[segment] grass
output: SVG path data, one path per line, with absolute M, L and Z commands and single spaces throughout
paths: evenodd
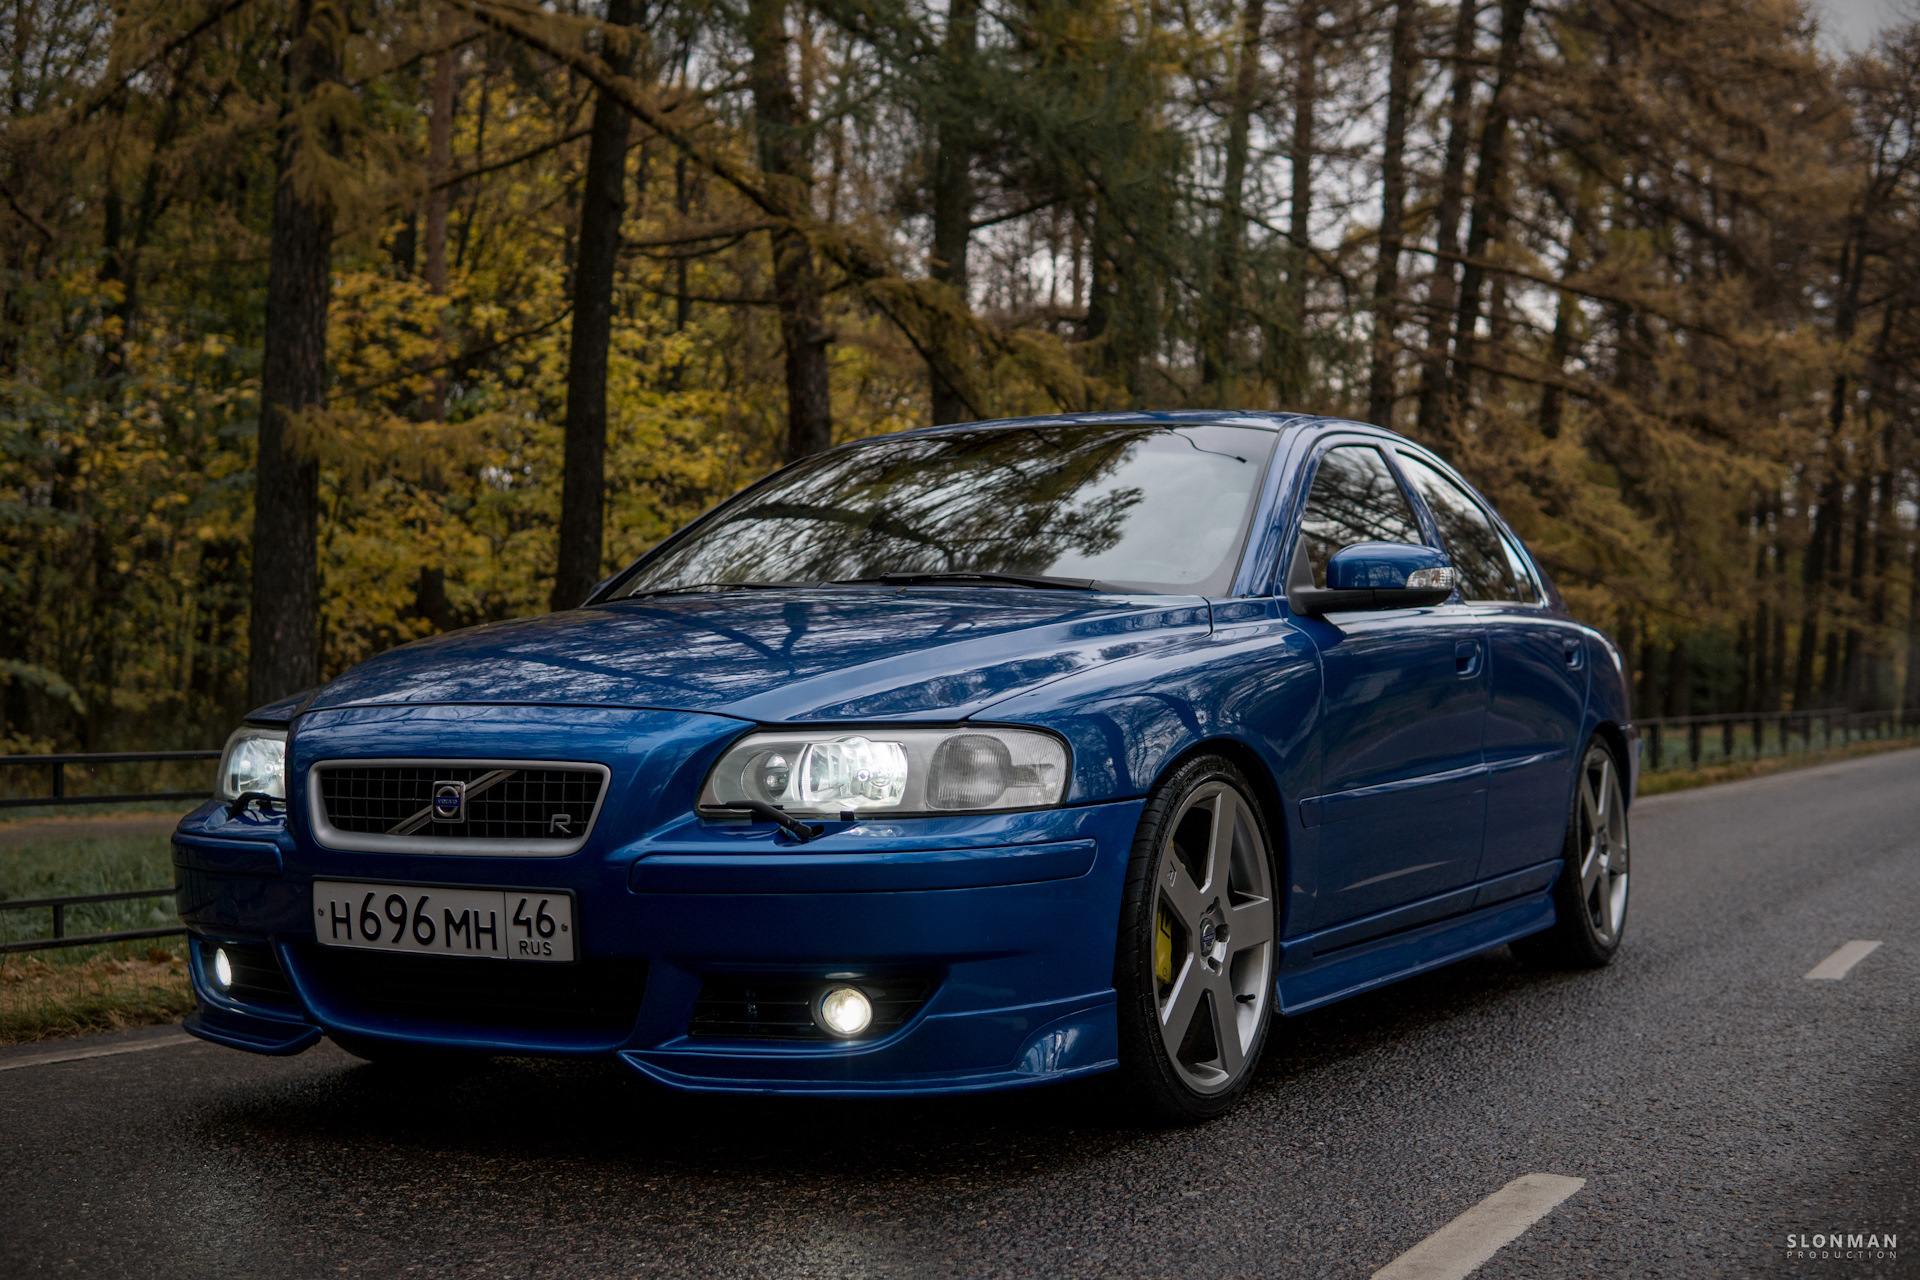
M 0 1046 L 148 1025 L 174 1022 L 192 1011 L 195 1003 L 186 971 L 183 946 L 171 939 L 172 947 L 150 947 L 146 955 L 118 957 L 101 953 L 74 964 L 45 959 L 46 953 L 9 956 L 0 966 Z
M 1638 794 L 1643 797 L 1680 791 L 1837 761 L 1918 747 L 1920 742 L 1910 737 L 1856 741 L 1847 745 L 1707 766 L 1697 769 L 1677 769 L 1640 775 Z
M 169 938 L 5 955 L 0 961 L 0 1045 L 171 1021 L 192 1010 L 193 1000 L 186 975 L 184 939 Z M 165 834 L 95 837 L 61 836 L 56 829 L 45 838 L 0 846 L 0 901 L 162 887 L 173 883 L 173 868 Z M 65 926 L 71 934 L 166 926 L 177 923 L 173 898 L 158 898 L 68 907 Z M 0 911 L 0 942 L 50 937 L 50 911 Z

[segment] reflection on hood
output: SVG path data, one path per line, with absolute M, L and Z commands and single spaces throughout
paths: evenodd
M 1126 596 L 999 589 L 795 590 L 624 601 L 451 633 L 390 651 L 352 669 L 324 689 L 312 704 L 314 709 L 404 703 L 516 703 L 646 707 L 726 714 L 757 721 L 887 718 L 957 719 L 1015 691 L 1207 629 L 1206 602 L 1193 597 Z

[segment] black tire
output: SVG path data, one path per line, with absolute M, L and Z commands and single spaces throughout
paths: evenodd
M 1629 855 L 1628 815 L 1619 760 L 1606 743 L 1596 736 L 1587 743 L 1574 790 L 1563 853 L 1565 865 L 1552 890 L 1557 919 L 1549 929 L 1514 942 L 1510 949 L 1521 960 L 1545 968 L 1597 968 L 1607 965 L 1618 951 L 1626 922 Z
M 1279 870 L 1265 815 L 1245 774 L 1226 758 L 1209 755 L 1183 762 L 1150 795 L 1133 844 L 1119 923 L 1115 965 L 1121 1067 L 1116 1082 L 1130 1117 L 1163 1124 L 1191 1124 L 1217 1117 L 1236 1104 L 1255 1074 L 1272 1023 L 1278 953 Z M 1232 1012 L 1223 1022 L 1218 1010 L 1231 1002 Z

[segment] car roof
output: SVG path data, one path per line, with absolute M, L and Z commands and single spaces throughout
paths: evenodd
M 1361 427 L 1376 431 L 1381 428 L 1320 415 L 1271 411 L 1216 409 L 1182 409 L 1178 410 L 1121 410 L 1043 415 L 921 427 L 872 437 L 853 443 L 956 431 L 1018 429 L 1072 424 L 1126 426 L 1159 425 L 1217 425 L 1255 428 L 1277 432 L 1310 425 Z

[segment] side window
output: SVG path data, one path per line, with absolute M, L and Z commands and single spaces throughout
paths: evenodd
M 1379 450 L 1370 446 L 1348 445 L 1333 448 L 1322 456 L 1309 494 L 1301 525 L 1301 545 L 1308 555 L 1316 587 L 1325 587 L 1327 562 L 1334 553 L 1351 544 L 1371 541 L 1421 544 L 1425 540 L 1408 499 Z
M 1544 603 L 1544 597 L 1539 585 L 1537 575 L 1525 556 L 1511 540 L 1503 536 L 1502 541 L 1517 587 L 1517 599 L 1525 603 Z
M 1536 602 L 1539 596 L 1522 556 L 1495 527 L 1486 512 L 1455 483 L 1417 457 L 1404 452 L 1399 456 L 1408 476 L 1434 516 L 1454 565 L 1461 577 L 1462 596 L 1469 601 Z

